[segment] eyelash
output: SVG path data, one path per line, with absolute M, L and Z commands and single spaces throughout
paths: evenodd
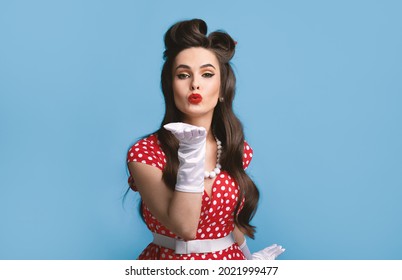
M 185 73 L 181 73 L 176 76 L 180 79 L 185 79 L 190 77 L 190 75 Z M 214 76 L 216 74 L 210 73 L 205 73 L 201 75 L 206 78 L 210 78 Z
M 203 76 L 207 77 L 205 78 L 210 78 L 214 76 L 216 74 L 210 73 L 204 73 Z
M 181 73 L 176 76 L 180 79 L 185 79 L 189 77 L 190 77 L 190 75 L 182 73 Z

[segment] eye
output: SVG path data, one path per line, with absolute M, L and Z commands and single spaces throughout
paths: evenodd
M 186 73 L 181 73 L 176 76 L 180 79 L 185 79 L 190 77 L 190 75 Z
M 204 73 L 202 76 L 206 78 L 210 78 L 214 76 L 216 74 L 212 73 L 206 72 L 208 73 Z

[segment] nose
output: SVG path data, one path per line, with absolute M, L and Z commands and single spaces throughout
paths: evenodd
M 199 90 L 200 88 L 198 81 L 195 80 L 197 79 L 193 79 L 191 85 L 191 90 Z

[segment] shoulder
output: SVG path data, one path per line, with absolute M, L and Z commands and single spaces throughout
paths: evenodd
M 244 141 L 243 156 L 243 168 L 246 169 L 249 165 L 252 159 L 253 155 L 253 150 L 250 145 L 249 145 L 247 141 Z
M 164 164 L 166 162 L 165 155 L 160 146 L 156 134 L 152 134 L 142 139 L 141 139 L 131 146 L 127 153 L 127 163 L 134 162 L 138 162 L 146 164 L 151 165 L 160 169 L 163 170 Z

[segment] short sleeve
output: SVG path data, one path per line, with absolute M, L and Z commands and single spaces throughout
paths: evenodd
M 164 153 L 161 150 L 158 144 L 158 141 L 156 137 L 152 135 L 139 141 L 135 144 L 128 150 L 127 157 L 127 163 L 132 162 L 138 162 L 153 166 L 163 170 L 164 166 L 166 162 Z
M 165 155 L 161 149 L 158 141 L 156 135 L 152 135 L 148 137 L 140 140 L 136 143 L 128 150 L 127 155 L 127 163 L 134 162 L 138 162 L 152 166 L 157 168 L 163 170 L 166 163 Z M 131 188 L 136 191 L 134 179 L 129 175 L 128 182 Z
M 253 155 L 253 151 L 249 144 L 245 141 L 244 142 L 243 160 L 243 166 L 244 170 L 246 170 L 250 163 L 252 159 Z

